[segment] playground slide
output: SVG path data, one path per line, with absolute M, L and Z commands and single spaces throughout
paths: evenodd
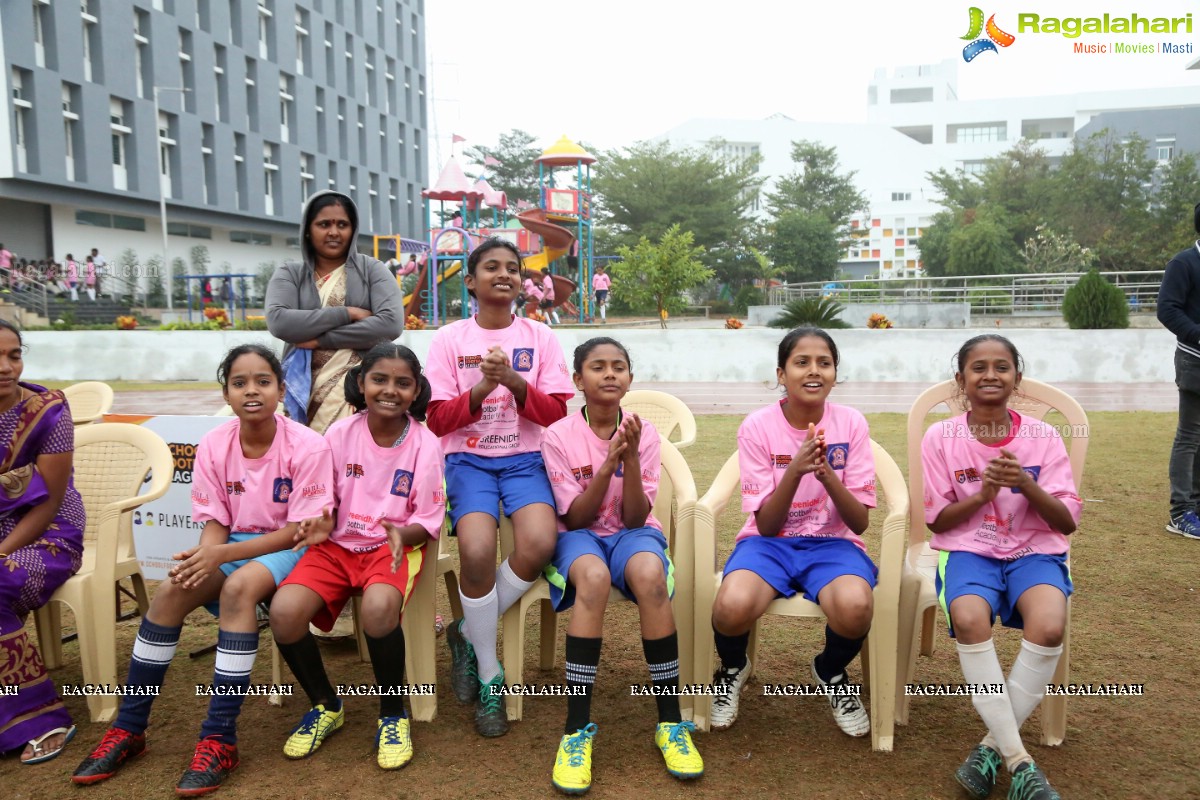
M 522 226 L 542 237 L 545 247 L 545 251 L 523 258 L 523 264 L 527 270 L 544 270 L 550 263 L 566 254 L 574 241 L 575 237 L 569 230 L 548 220 L 545 210 L 533 208 L 516 216 Z M 561 306 L 576 289 L 576 283 L 568 278 L 558 275 L 552 275 L 555 293 L 555 307 Z
M 427 293 L 427 274 L 428 262 L 422 267 L 418 274 L 417 289 L 404 297 L 405 316 L 413 315 L 420 316 L 420 304 L 423 299 L 423 295 Z M 444 260 L 440 263 L 444 265 L 438 279 L 438 284 L 458 273 L 462 268 L 462 260 L 456 260 L 448 263 Z

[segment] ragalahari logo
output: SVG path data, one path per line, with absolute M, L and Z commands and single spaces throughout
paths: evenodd
M 985 26 L 983 11 L 976 6 L 969 9 L 970 26 L 967 34 L 960 38 L 972 41 L 963 48 L 963 61 L 970 62 L 985 51 L 998 52 L 997 45 L 1001 47 L 1009 47 L 1015 40 L 1014 36 L 1002 30 L 995 24 L 995 14 L 988 18 Z M 986 32 L 986 38 L 980 38 L 980 34 Z

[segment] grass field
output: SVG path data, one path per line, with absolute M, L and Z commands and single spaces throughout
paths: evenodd
M 1039 712 L 1024 727 L 1027 747 L 1067 800 L 1158 800 L 1200 797 L 1200 772 L 1196 765 L 1200 711 L 1195 679 L 1200 629 L 1200 543 L 1166 534 L 1167 466 L 1175 415 L 1143 413 L 1095 413 L 1083 492 L 1085 503 L 1080 529 L 1073 537 L 1072 681 L 1076 683 L 1145 683 L 1143 697 L 1073 698 L 1068 705 L 1068 740 L 1058 749 L 1038 746 Z M 610 609 L 593 709 L 597 725 L 592 797 L 643 800 L 648 797 L 751 797 L 932 799 L 963 797 L 951 773 L 984 731 L 968 698 L 913 698 L 910 725 L 896 730 L 894 753 L 872 753 L 869 739 L 852 740 L 838 733 L 826 704 L 818 698 L 766 698 L 760 684 L 802 680 L 821 641 L 821 625 L 772 617 L 765 622 L 760 662 L 735 728 L 695 737 L 707 765 L 704 778 L 685 785 L 668 776 L 652 743 L 654 705 L 650 698 L 631 698 L 628 686 L 648 681 L 632 605 Z M 283 740 L 308 706 L 299 690 L 280 710 L 250 697 L 241 716 L 241 766 L 216 796 L 223 798 L 399 798 L 551 797 L 550 771 L 566 710 L 562 699 L 526 698 L 525 719 L 499 740 L 483 740 L 472 732 L 472 708 L 457 705 L 446 681 L 439 686 L 439 713 L 435 722 L 414 724 L 415 759 L 403 772 L 388 774 L 375 767 L 373 745 L 377 705 L 366 698 L 347 699 L 347 727 L 307 761 L 290 762 L 281 755 Z M 189 660 L 188 651 L 215 642 L 216 624 L 204 611 L 191 615 L 179 652 L 153 714 L 149 753 L 104 784 L 77 790 L 68 783 L 72 770 L 102 735 L 103 726 L 90 724 L 82 698 L 66 699 L 81 731 L 60 759 L 44 765 L 24 768 L 11 758 L 0 762 L 4 798 L 100 798 L 167 797 L 187 765 L 205 707 L 192 688 L 211 679 L 212 655 Z M 734 446 L 738 418 L 699 417 L 699 442 L 684 452 L 702 493 Z M 917 681 L 962 682 L 955 650 L 941 625 L 934 656 L 918 661 Z M 322 646 L 333 682 L 370 682 L 370 666 L 359 662 L 351 641 Z M 906 471 L 902 415 L 869 415 L 873 435 Z M 65 666 L 52 675 L 59 682 L 81 682 L 77 645 L 68 644 Z M 531 683 L 562 683 L 561 670 L 542 672 L 530 648 L 525 679 Z M 134 620 L 117 625 L 122 677 L 138 621 Z M 1020 641 L 1017 632 L 997 630 L 998 649 L 1007 670 Z M 723 558 L 742 519 L 731 511 L 720 521 Z M 269 649 L 262 647 L 253 680 L 269 683 Z M 439 638 L 439 677 L 448 676 L 449 656 Z M 993 797 L 1003 797 L 1008 781 L 1004 778 Z M 441 613 L 450 614 L 441 586 Z

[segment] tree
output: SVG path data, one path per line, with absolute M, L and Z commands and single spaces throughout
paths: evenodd
M 1196 237 L 1191 224 L 1196 196 L 1196 188 L 1200 183 L 1200 173 L 1198 169 L 1196 155 L 1185 153 L 1174 157 L 1158 174 L 1158 186 L 1152 209 L 1152 227 L 1151 240 L 1158 245 L 1157 256 L 1150 256 L 1155 269 L 1165 265 L 1176 253 L 1190 246 Z
M 967 214 L 968 222 L 952 232 L 948 238 L 947 275 L 969 275 L 1004 274 L 1019 271 L 1016 246 L 1010 233 L 996 212 L 986 212 Z
M 730 162 L 719 156 L 716 143 L 708 149 L 675 149 L 667 142 L 640 142 L 628 148 L 603 153 L 603 168 L 593 177 L 593 187 L 598 199 L 595 209 L 597 221 L 605 229 L 598 237 L 614 249 L 637 246 L 642 238 L 660 239 L 673 227 L 692 232 L 696 242 L 704 251 L 745 242 L 753 224 L 747 213 L 762 181 L 756 175 L 758 158 Z
M 1027 271 L 1034 273 L 1049 273 L 1087 271 L 1095 261 L 1095 254 L 1068 236 L 1058 234 L 1045 225 L 1038 225 L 1033 236 L 1026 239 L 1020 255 Z
M 926 274 L 932 277 L 942 277 L 948 275 L 949 249 L 950 238 L 958 228 L 960 210 L 944 210 L 935 214 L 930 225 L 925 227 L 919 241 L 920 250 L 923 268 Z
M 835 225 L 822 214 L 797 210 L 785 211 L 771 227 L 767 252 L 774 264 L 781 269 L 784 280 L 791 282 L 829 280 L 835 276 L 842 251 Z
M 857 188 L 853 179 L 857 172 L 851 171 L 840 174 L 836 147 L 825 147 L 815 141 L 801 140 L 792 143 L 791 161 L 801 168 L 778 180 L 774 192 L 768 194 L 768 208 L 776 218 L 795 211 L 823 216 L 838 229 L 844 227 L 851 216 L 868 208 L 866 198 Z
M 635 247 L 623 246 L 617 251 L 622 260 L 612 265 L 614 294 L 621 296 L 632 305 L 652 302 L 658 313 L 662 327 L 666 328 L 667 312 L 678 312 L 684 307 L 683 292 L 711 278 L 714 273 L 699 260 L 704 248 L 694 245 L 694 235 L 689 231 L 681 231 L 679 225 L 673 225 L 661 235 L 656 245 L 643 235 Z
M 1129 304 L 1123 291 L 1103 278 L 1096 270 L 1091 270 L 1065 293 L 1062 310 L 1064 317 L 1071 329 L 1101 329 L 1128 328 Z

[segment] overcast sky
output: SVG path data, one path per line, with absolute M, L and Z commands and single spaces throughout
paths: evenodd
M 1078 0 L 1024 0 L 976 4 L 1017 40 L 1012 45 L 965 63 L 961 56 L 972 2 L 806 2 L 799 0 L 470 0 L 430 0 L 426 4 L 430 86 L 431 180 L 450 151 L 452 133 L 472 144 L 496 144 L 499 134 L 516 127 L 531 132 L 546 146 L 563 134 L 602 147 L 617 147 L 658 135 L 690 117 L 761 118 L 778 112 L 798 120 L 865 122 L 867 87 L 875 69 L 957 60 L 959 99 L 1070 93 L 1111 88 L 1195 87 L 1200 106 L 1200 71 L 1184 69 L 1200 57 L 1200 4 L 1193 0 L 1088 1 Z M 1110 16 L 1181 17 L 1192 11 L 1192 34 L 1087 34 L 1073 40 L 1057 34 L 1018 32 L 1017 12 L 1057 18 Z M 1116 42 L 1156 44 L 1162 41 L 1193 45 L 1191 55 L 1085 55 L 1073 53 L 1073 43 Z

